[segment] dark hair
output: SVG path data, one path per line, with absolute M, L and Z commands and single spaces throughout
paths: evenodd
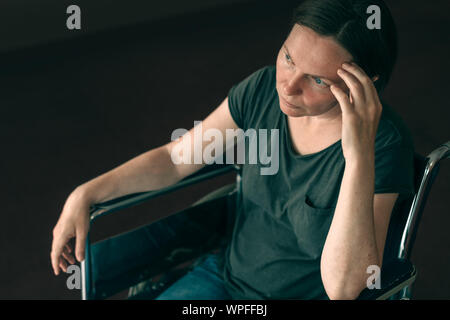
M 330 36 L 353 56 L 354 60 L 366 73 L 371 78 L 378 74 L 379 78 L 374 84 L 379 94 L 385 88 L 389 80 L 397 58 L 397 29 L 389 9 L 383 0 L 305 0 L 294 10 L 289 27 L 289 33 L 296 24 L 303 25 L 313 30 L 318 34 L 324 36 Z M 371 5 L 376 5 L 380 8 L 381 22 L 381 29 L 368 29 L 366 20 L 372 15 L 367 13 L 367 8 Z

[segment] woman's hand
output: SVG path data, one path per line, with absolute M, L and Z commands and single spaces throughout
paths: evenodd
M 350 90 L 349 96 L 341 88 L 332 85 L 330 89 L 339 103 L 342 111 L 342 140 L 341 140 L 343 152 L 346 161 L 369 157 L 374 160 L 374 146 L 377 129 L 382 110 L 382 105 L 379 99 L 377 91 L 373 84 L 373 82 L 361 68 L 355 64 L 343 63 L 343 69 L 338 69 L 338 74 L 343 80 Z
M 85 242 L 89 228 L 89 212 L 90 204 L 85 198 L 81 189 L 77 188 L 68 198 L 65 203 L 63 210 L 57 223 L 53 230 L 53 240 L 51 254 L 51 262 L 55 275 L 58 275 L 60 267 L 65 272 L 67 272 L 68 263 L 75 264 L 75 260 L 73 256 L 73 249 L 69 242 L 74 237 L 76 237 L 75 254 L 78 261 L 84 261 Z

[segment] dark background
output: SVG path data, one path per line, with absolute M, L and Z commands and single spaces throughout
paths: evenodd
M 50 263 L 52 231 L 67 197 L 76 186 L 97 176 L 148 150 L 170 141 L 170 135 L 175 128 L 192 128 L 194 120 L 202 120 L 225 98 L 231 86 L 262 66 L 275 63 L 277 53 L 286 36 L 292 9 L 299 1 L 237 1 L 193 2 L 188 8 L 168 2 L 157 5 L 142 1 L 129 1 L 130 5 L 112 5 L 101 8 L 89 7 L 88 2 L 78 1 L 82 11 L 82 31 L 69 31 L 65 27 L 67 1 L 46 1 L 38 9 L 24 1 L 6 1 L 1 4 L 0 89 L 1 170 L 0 299 L 79 299 L 80 291 L 66 289 L 67 274 L 54 277 Z M 449 19 L 450 5 L 448 0 L 400 0 L 387 2 L 397 23 L 400 43 L 399 60 L 384 97 L 400 114 L 412 132 L 417 152 L 425 155 L 449 139 L 450 106 L 448 102 L 450 45 L 449 40 Z M 418 270 L 413 299 L 450 299 L 450 235 L 448 231 L 450 216 L 446 197 L 450 188 L 450 166 L 448 161 L 443 164 L 428 201 L 418 233 L 412 259 Z M 199 197 L 201 193 L 213 189 L 224 181 L 220 180 L 123 213 L 98 225 L 96 234 L 99 238 L 137 226 Z

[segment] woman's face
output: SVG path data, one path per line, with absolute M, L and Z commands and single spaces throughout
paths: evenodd
M 349 90 L 342 79 L 336 73 L 343 63 L 352 61 L 353 57 L 330 37 L 322 37 L 309 28 L 295 24 L 288 37 L 279 51 L 276 64 L 276 87 L 279 97 L 281 111 L 290 117 L 319 116 L 323 118 L 340 115 L 340 108 L 337 101 L 329 88 L 331 84 L 337 85 L 348 94 Z M 290 106 L 286 101 L 294 105 Z

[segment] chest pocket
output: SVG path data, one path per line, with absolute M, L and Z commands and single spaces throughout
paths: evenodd
M 287 214 L 293 230 L 296 236 L 301 255 L 308 259 L 319 259 L 321 255 L 334 213 L 335 207 L 325 208 L 317 208 L 311 201 L 307 195 L 302 197 L 288 208 Z

